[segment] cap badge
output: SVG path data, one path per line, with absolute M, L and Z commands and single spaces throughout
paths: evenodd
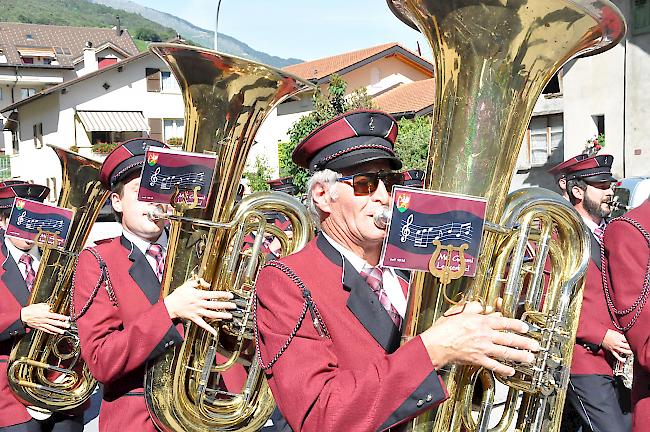
M 369 128 L 370 131 L 374 131 L 375 126 L 374 125 L 374 117 L 370 117 Z

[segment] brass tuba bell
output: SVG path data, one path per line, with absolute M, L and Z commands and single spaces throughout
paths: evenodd
M 388 0 L 388 5 L 401 20 L 427 37 L 433 47 L 436 81 L 433 127 L 425 185 L 427 189 L 487 198 L 486 227 L 484 231 L 476 278 L 458 278 L 445 289 L 431 274 L 416 273 L 411 285 L 403 336 L 408 338 L 423 332 L 451 306 L 446 298 L 474 299 L 493 306 L 499 296 L 503 298 L 502 314 L 526 321 L 542 347 L 533 366 L 512 365 L 517 373 L 511 378 L 498 378 L 489 370 L 457 365 L 442 372 L 450 398 L 435 411 L 426 412 L 408 426 L 412 431 L 504 431 L 508 430 L 559 431 L 582 296 L 583 277 L 589 258 L 589 234 L 580 217 L 561 196 L 546 190 L 531 188 L 507 194 L 521 144 L 535 104 L 547 82 L 569 60 L 579 55 L 590 55 L 606 50 L 618 43 L 625 33 L 625 23 L 619 10 L 608 0 Z M 503 411 L 498 414 L 494 399 L 499 380 L 507 386 L 508 394 Z M 549 261 L 551 266 L 549 277 L 543 271 Z
M 152 44 L 150 49 L 167 63 L 180 85 L 185 103 L 185 135 L 183 149 L 191 152 L 217 154 L 218 162 L 206 209 L 176 207 L 174 214 L 153 215 L 171 220 L 168 251 L 161 295 L 165 296 L 193 275 L 204 278 L 214 290 L 227 290 L 233 293 L 239 308 L 232 322 L 212 323 L 219 332 L 218 339 L 191 322 L 186 323 L 183 344 L 168 351 L 148 365 L 145 378 L 146 403 L 156 424 L 163 431 L 257 431 L 262 427 L 275 408 L 273 397 L 255 356 L 252 303 L 255 280 L 265 258 L 260 251 L 264 235 L 269 232 L 281 241 L 283 254 L 291 253 L 303 247 L 313 234 L 313 229 L 305 208 L 297 199 L 286 194 L 267 192 L 250 195 L 235 205 L 235 198 L 246 160 L 258 127 L 276 105 L 299 92 L 312 88 L 310 84 L 286 73 L 260 64 L 204 49 L 174 44 Z M 292 237 L 266 221 L 265 211 L 284 213 L 293 227 Z M 253 231 L 257 234 L 252 248 L 243 250 L 245 236 Z
M 48 411 L 66 411 L 80 406 L 92 395 L 97 383 L 90 373 L 85 362 L 81 359 L 80 344 L 73 318 L 72 326 L 62 335 L 52 335 L 39 330 L 32 330 L 17 341 L 12 350 L 8 367 L 8 381 L 17 398 L 26 404 Z M 58 205 L 75 211 L 70 227 L 68 242 L 64 251 L 46 247 L 42 250 L 42 258 L 31 293 L 30 303 L 48 303 L 52 312 L 68 315 L 70 311 L 72 282 L 78 254 L 84 247 L 92 226 L 108 196 L 108 192 L 101 185 L 99 178 L 101 163 L 65 149 L 51 146 L 59 158 L 62 168 L 62 185 Z

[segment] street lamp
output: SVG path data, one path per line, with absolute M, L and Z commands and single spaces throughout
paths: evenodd
M 218 49 L 218 28 L 219 12 L 220 8 L 221 0 L 218 0 L 217 7 L 215 23 L 214 45 L 214 50 L 217 51 Z

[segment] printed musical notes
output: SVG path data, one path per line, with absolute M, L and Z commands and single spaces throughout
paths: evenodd
M 434 240 L 438 240 L 443 244 L 452 240 L 458 240 L 464 242 L 471 242 L 473 231 L 471 222 L 463 223 L 457 223 L 453 222 L 440 225 L 425 227 L 413 224 L 413 214 L 410 214 L 407 219 L 401 221 L 402 226 L 400 239 L 401 243 L 412 242 L 415 247 L 422 248 L 426 248 L 430 246 Z
M 26 216 L 26 211 L 24 211 L 18 216 L 16 225 L 19 227 L 23 227 L 28 230 L 36 230 L 40 228 L 44 231 L 60 231 L 63 226 L 63 220 L 58 220 L 49 218 L 45 219 L 40 219 L 30 218 Z
M 150 176 L 149 186 L 153 187 L 157 186 L 161 190 L 172 190 L 178 185 L 181 190 L 193 189 L 196 186 L 204 186 L 205 172 L 192 172 L 176 175 L 161 175 L 161 167 L 157 167 Z

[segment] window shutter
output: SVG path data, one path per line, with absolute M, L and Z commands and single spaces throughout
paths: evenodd
M 149 137 L 156 140 L 161 141 L 163 140 L 163 123 L 162 119 L 158 118 L 149 118 L 148 121 L 150 130 Z
M 650 32 L 650 0 L 633 0 L 632 7 L 632 34 L 636 35 Z
M 159 69 L 150 68 L 146 68 L 147 92 L 161 92 L 161 77 Z

